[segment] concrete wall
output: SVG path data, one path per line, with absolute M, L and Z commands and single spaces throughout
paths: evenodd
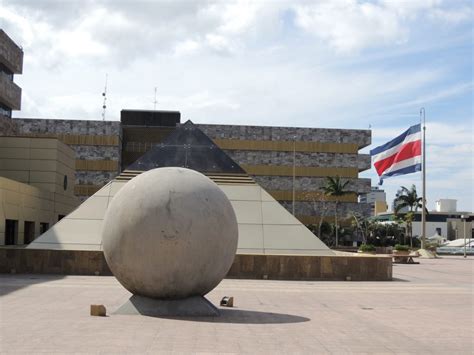
M 21 88 L 14 83 L 6 74 L 0 72 L 0 102 L 4 105 L 13 110 L 21 110 Z
M 24 235 L 25 221 L 34 223 L 34 238 L 40 234 L 40 223 L 47 223 L 50 227 L 58 221 L 59 216 L 64 216 L 71 212 L 80 203 L 74 195 L 74 151 L 66 145 L 56 139 L 46 138 L 0 137 L 0 245 L 5 245 L 5 238 L 6 220 L 17 221 L 17 231 L 16 244 L 24 244 Z
M 358 281 L 392 281 L 392 262 L 391 257 L 371 257 L 349 256 L 302 256 L 280 255 L 276 256 L 270 255 L 238 255 L 226 277 L 231 278 L 254 279 L 297 280 Z
M 71 197 L 74 193 L 75 165 L 75 158 L 74 151 L 69 147 L 56 139 L 48 138 L 4 137 L 0 137 L 0 176 L 4 177 L 36 187 L 40 189 Z
M 0 28 L 0 62 L 4 65 L 13 73 L 18 74 L 22 74 L 23 62 L 23 52 L 21 48 L 10 39 L 8 35 Z
M 18 125 L 19 134 L 22 135 L 38 137 L 53 136 L 67 144 L 74 150 L 76 163 L 75 168 L 76 172 L 75 177 L 75 194 L 82 200 L 84 200 L 95 192 L 101 187 L 114 178 L 120 172 L 121 148 L 121 129 L 120 122 L 116 121 L 107 121 L 48 119 L 13 119 Z
M 78 206 L 79 202 L 75 197 L 40 189 L 36 187 L 5 178 L 0 177 L 0 245 L 5 245 L 5 240 L 6 220 L 10 220 L 17 221 L 17 230 L 15 244 L 18 245 L 24 244 L 25 221 L 34 222 L 34 231 L 33 240 L 40 235 L 40 223 L 47 223 L 50 227 L 58 221 L 58 217 L 66 215 L 71 212 Z
M 339 281 L 345 280 L 360 281 L 392 281 L 392 261 L 390 257 L 330 256 L 299 256 L 285 255 L 280 256 L 258 255 L 236 255 L 233 264 L 226 277 L 230 278 L 253 279 L 294 280 L 316 280 Z M 101 251 L 64 251 L 50 250 L 12 249 L 0 248 L 0 273 L 20 273 L 99 275 L 112 275 Z

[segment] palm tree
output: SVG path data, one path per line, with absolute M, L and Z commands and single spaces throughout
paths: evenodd
M 337 218 L 339 202 L 338 197 L 353 193 L 352 191 L 346 190 L 346 187 L 349 183 L 349 181 L 342 182 L 339 176 L 333 177 L 328 176 L 326 179 L 326 185 L 322 188 L 326 196 L 331 196 L 336 197 L 335 206 L 335 223 L 336 245 L 337 248 L 338 244 L 338 222 Z
M 404 215 L 404 219 L 406 223 L 407 230 L 410 240 L 410 244 L 412 247 L 412 222 L 414 218 L 414 213 L 419 209 L 417 208 L 422 208 L 422 197 L 418 197 L 416 190 L 416 186 L 412 184 L 411 189 L 401 186 L 401 193 L 395 200 L 395 206 L 396 204 L 395 211 L 396 216 L 400 211 L 400 210 L 406 207 L 409 207 L 409 212 Z

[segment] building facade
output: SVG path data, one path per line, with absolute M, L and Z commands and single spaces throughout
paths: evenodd
M 471 212 L 458 212 L 460 211 L 446 212 L 430 211 L 426 216 L 426 237 L 431 237 L 437 235 L 443 237 L 447 240 L 452 240 L 464 238 L 474 238 L 473 222 L 474 218 L 474 214 Z M 422 217 L 420 211 L 415 211 L 412 224 L 412 232 L 414 237 L 418 237 L 421 236 L 422 230 L 422 225 L 421 221 Z M 382 213 L 375 217 L 378 222 L 386 222 L 393 221 L 395 215 L 391 212 L 389 213 Z
M 21 109 L 21 88 L 14 83 L 14 74 L 22 74 L 23 62 L 23 52 L 21 48 L 11 40 L 9 36 L 4 31 L 0 29 L 0 135 L 13 134 L 15 126 L 11 123 L 12 111 Z
M 75 153 L 75 174 L 74 193 L 83 201 L 96 192 L 105 184 L 112 179 L 120 172 L 121 158 L 121 124 L 117 121 L 66 120 L 62 119 L 13 119 L 17 127 L 18 135 L 29 137 L 43 137 L 56 138 L 71 147 Z
M 370 205 L 371 210 L 371 214 L 374 216 L 380 213 L 386 212 L 388 207 L 386 200 L 386 195 L 385 191 L 376 186 L 372 186 L 370 192 L 363 194 L 359 195 L 359 203 L 366 203 Z
M 371 130 L 305 128 L 232 125 L 198 124 L 197 126 L 244 169 L 251 177 L 265 189 L 288 210 L 294 213 L 305 224 L 317 223 L 321 218 L 333 220 L 335 200 L 326 198 L 321 191 L 327 176 L 339 176 L 349 181 L 348 189 L 354 193 L 339 198 L 340 203 L 338 210 L 341 217 L 347 216 L 350 210 L 366 215 L 370 215 L 370 204 L 358 202 L 358 195 L 370 192 L 370 179 L 359 179 L 359 173 L 370 168 L 370 156 L 358 153 L 360 149 L 371 143 Z M 15 119 L 20 135 L 34 137 L 56 137 L 71 147 L 76 153 L 76 170 L 75 193 L 83 200 L 94 193 L 123 170 L 155 145 L 159 144 L 181 121 L 180 113 L 175 111 L 149 111 L 123 110 L 121 121 L 100 121 L 33 119 Z
M 75 154 L 71 148 L 56 139 L 46 138 L 8 137 L 0 137 L 0 245 L 18 245 L 27 244 L 31 242 L 78 206 L 79 200 L 74 196 Z

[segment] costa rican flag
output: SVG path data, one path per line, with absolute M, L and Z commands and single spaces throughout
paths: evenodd
M 422 151 L 421 146 L 421 124 L 417 124 L 412 126 L 402 134 L 385 144 L 371 150 L 370 152 L 374 166 L 380 178 L 380 186 L 384 179 L 389 177 L 413 173 L 421 170 Z

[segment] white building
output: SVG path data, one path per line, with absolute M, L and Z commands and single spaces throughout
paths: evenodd
M 388 207 L 386 201 L 386 195 L 385 191 L 377 187 L 372 186 L 370 192 L 365 194 L 361 194 L 359 197 L 359 203 L 366 203 L 370 204 L 372 211 L 372 215 L 376 215 L 381 212 L 386 212 Z
M 455 199 L 441 199 L 436 201 L 435 207 L 435 211 L 438 212 L 456 212 L 457 210 L 457 200 Z
M 431 237 L 437 234 L 448 240 L 460 239 L 465 237 L 469 239 L 474 237 L 473 228 L 474 214 L 469 212 L 444 212 L 430 211 L 426 217 L 426 237 Z M 412 224 L 412 232 L 414 237 L 421 236 L 422 229 L 421 216 L 421 211 L 416 211 L 414 217 Z M 393 213 L 382 213 L 375 218 L 379 221 L 390 221 L 393 217 Z

